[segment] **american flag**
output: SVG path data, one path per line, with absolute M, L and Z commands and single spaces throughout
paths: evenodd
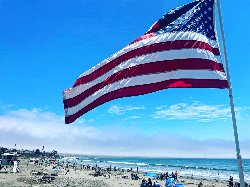
M 172 10 L 167 13 L 153 25 L 150 28 L 146 33 L 132 42 L 124 48 L 82 74 L 77 79 L 72 88 L 68 89 L 63 92 L 63 98 L 65 113 L 65 123 L 71 123 L 84 114 L 98 106 L 114 99 L 145 94 L 168 88 L 229 88 L 227 78 L 222 63 L 215 28 L 215 4 L 214 0 L 198 0 Z

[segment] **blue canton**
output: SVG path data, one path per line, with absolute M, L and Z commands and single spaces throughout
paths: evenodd
M 168 24 L 160 24 L 165 26 L 156 32 L 156 34 L 160 34 L 170 32 L 180 31 L 187 32 L 185 31 L 195 32 L 204 35 L 212 40 L 216 40 L 216 36 L 214 26 L 214 0 L 199 0 L 189 4 L 192 5 L 192 8 L 170 23 L 169 22 L 169 18 L 173 17 L 177 12 L 185 8 L 186 7 L 181 7 L 177 9 L 174 9 L 168 13 L 163 16 L 163 17 L 158 21 L 162 23 L 164 22 Z

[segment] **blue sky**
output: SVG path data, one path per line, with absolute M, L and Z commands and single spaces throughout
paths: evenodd
M 1 61 L 0 88 L 0 138 L 1 146 L 12 147 L 16 143 L 19 148 L 41 148 L 44 144 L 48 151 L 55 149 L 61 152 L 110 155 L 139 156 L 190 157 L 235 157 L 235 148 L 228 94 L 228 90 L 212 89 L 170 89 L 146 95 L 115 100 L 105 104 L 87 113 L 74 123 L 70 125 L 64 125 L 64 114 L 62 100 L 62 91 L 71 87 L 78 76 L 125 46 L 143 33 L 166 12 L 173 8 L 189 2 L 191 0 L 155 0 L 154 2 L 145 0 L 95 1 L 89 0 L 76 0 L 72 1 L 60 0 L 11 0 L 0 0 L 0 57 Z M 250 92 L 248 88 L 249 70 L 250 66 L 248 61 L 250 57 L 248 32 L 249 28 L 248 23 L 250 19 L 250 1 L 240 2 L 221 0 L 223 17 L 231 76 L 237 116 L 237 121 L 241 150 L 243 158 L 250 158 L 250 125 Z

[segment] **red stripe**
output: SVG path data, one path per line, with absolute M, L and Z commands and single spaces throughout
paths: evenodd
M 224 72 L 223 66 L 221 63 L 217 63 L 213 61 L 205 59 L 179 59 L 175 60 L 168 60 L 149 63 L 135 66 L 128 68 L 111 75 L 105 80 L 91 87 L 80 94 L 72 98 L 64 100 L 64 108 L 67 108 L 72 107 L 76 105 L 89 96 L 105 86 L 126 78 L 138 76 L 148 74 L 152 74 L 178 70 L 191 70 L 206 69 L 214 71 L 214 70 Z
M 159 21 L 153 25 L 150 30 L 145 33 L 146 34 L 147 34 L 159 31 L 162 27 L 160 23 L 159 22 Z
M 174 41 L 170 41 L 168 42 L 157 43 L 147 46 L 130 51 L 127 53 L 118 57 L 115 59 L 99 68 L 90 74 L 82 77 L 78 78 L 74 84 L 73 87 L 75 87 L 81 84 L 84 84 L 93 80 L 101 76 L 121 63 L 127 60 L 138 56 L 145 55 L 151 53 L 169 50 L 186 49 L 192 48 L 196 49 L 200 49 L 207 50 L 211 52 L 215 55 L 219 55 L 219 49 L 217 48 L 213 48 L 208 44 L 204 42 L 189 40 L 178 40 Z
M 150 34 L 146 34 L 144 35 L 139 37 L 129 44 L 132 44 L 140 41 L 143 40 L 156 36 L 156 34 L 154 33 L 148 33 Z
M 228 88 L 228 84 L 227 80 L 205 79 L 178 79 L 176 80 L 169 80 L 156 83 L 152 84 L 142 85 L 130 87 L 122 88 L 118 90 L 113 91 L 102 96 L 97 99 L 85 107 L 80 110 L 76 113 L 65 117 L 65 123 L 68 124 L 73 122 L 82 115 L 93 109 L 98 106 L 110 101 L 118 98 L 134 96 L 141 95 L 161 90 L 168 88 Z

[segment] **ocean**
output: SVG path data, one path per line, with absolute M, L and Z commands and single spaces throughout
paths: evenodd
M 233 176 L 235 181 L 239 181 L 237 163 L 236 159 L 221 159 L 187 158 L 152 158 L 130 157 L 112 157 L 90 156 L 77 156 L 77 163 L 84 165 L 96 166 L 96 164 L 100 167 L 108 167 L 110 166 L 122 169 L 132 169 L 136 171 L 138 166 L 138 170 L 142 172 L 147 172 L 149 171 L 159 173 L 173 172 L 177 171 L 183 176 L 191 176 L 195 178 L 212 179 L 224 180 L 228 180 L 230 175 Z M 250 159 L 244 159 L 243 162 L 244 174 L 246 182 L 250 183 Z

